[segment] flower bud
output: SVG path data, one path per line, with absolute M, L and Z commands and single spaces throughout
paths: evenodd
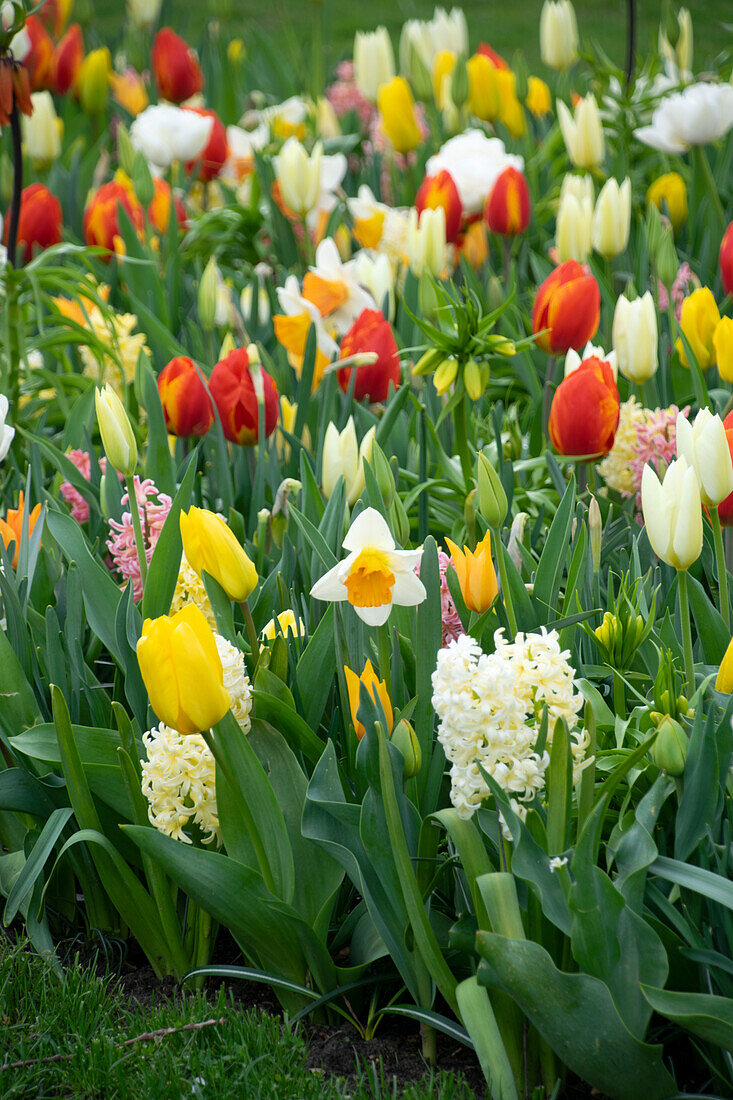
M 215 324 L 217 307 L 219 272 L 216 262 L 212 256 L 207 263 L 201 278 L 198 291 L 198 310 L 201 323 L 204 329 L 208 331 L 212 330 Z
M 643 297 L 630 301 L 623 294 L 617 301 L 613 323 L 613 342 L 618 369 L 624 377 L 638 384 L 642 384 L 654 375 L 658 366 L 658 330 L 655 306 L 650 292 L 646 291 Z
M 676 172 L 669 172 L 657 178 L 650 186 L 647 191 L 646 198 L 647 204 L 652 204 L 662 213 L 666 213 L 672 224 L 675 233 L 679 233 L 687 218 L 688 206 L 686 185 L 681 175 Z
M 426 375 L 437 369 L 444 359 L 444 353 L 438 349 L 430 349 L 423 354 L 415 365 L 412 370 L 413 375 L 418 376 Z
M 451 97 L 455 106 L 460 110 L 467 101 L 469 94 L 469 77 L 467 68 L 466 59 L 462 54 L 457 59 L 451 77 Z
M 588 513 L 588 522 L 590 538 L 591 558 L 594 575 L 600 572 L 601 557 L 602 531 L 602 520 L 599 506 L 596 497 L 592 495 Z
M 422 761 L 420 745 L 415 731 L 411 724 L 404 719 L 400 719 L 391 735 L 391 741 L 401 754 L 404 760 L 404 778 L 409 779 L 415 777 L 420 772 Z
M 216 580 L 230 599 L 241 603 L 249 597 L 257 585 L 258 577 L 255 567 L 232 531 L 219 516 L 208 510 L 191 507 L 187 513 L 182 512 L 179 520 L 184 553 L 192 568 L 199 574 L 206 572 Z
M 485 388 L 480 368 L 476 361 L 472 359 L 465 364 L 463 372 L 463 376 L 466 392 L 470 399 L 476 401 L 480 399 L 483 393 Z
M 403 548 L 407 543 L 410 537 L 410 525 L 406 510 L 399 494 L 395 493 L 394 499 L 391 507 L 389 511 L 389 517 L 390 525 L 396 540 Z
M 143 155 L 138 152 L 135 157 L 132 178 L 135 195 L 143 207 L 148 207 L 152 202 L 155 196 L 155 188 L 149 166 Z
M 456 380 L 458 369 L 458 362 L 455 358 L 451 357 L 442 361 L 435 371 L 433 382 L 436 390 L 439 395 L 443 395 Z
M 662 283 L 669 291 L 673 284 L 679 268 L 679 259 L 675 247 L 671 228 L 667 227 L 663 232 L 654 259 L 654 263 L 657 276 Z
M 478 457 L 478 496 L 479 512 L 490 528 L 495 529 L 500 528 L 504 521 L 508 508 L 507 496 L 500 478 L 497 472 L 484 454 L 480 453 Z
M 112 67 L 110 51 L 106 46 L 92 51 L 85 57 L 80 67 L 77 82 L 77 92 L 82 109 L 88 116 L 100 116 L 106 107 L 109 83 L 109 77 Z
M 122 402 L 108 383 L 104 388 L 95 390 L 95 405 L 99 428 L 106 456 L 110 464 L 125 477 L 132 477 L 137 464 L 137 446 L 132 427 Z
M 393 472 L 385 453 L 376 441 L 372 443 L 370 456 L 368 460 L 374 474 L 386 508 L 391 507 L 395 494 L 395 481 Z
M 672 776 L 679 777 L 684 773 L 688 744 L 688 738 L 682 726 L 674 719 L 666 714 L 659 725 L 656 739 L 651 749 L 653 760 L 657 766 Z

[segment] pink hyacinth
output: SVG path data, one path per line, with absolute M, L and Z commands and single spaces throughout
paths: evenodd
M 672 286 L 672 300 L 674 304 L 675 317 L 679 322 L 681 315 L 682 303 L 690 291 L 690 283 L 694 284 L 695 278 L 688 263 L 684 262 L 680 266 Z M 658 301 L 660 310 L 665 311 L 669 305 L 669 296 L 663 283 L 658 280 Z
M 670 463 L 676 456 L 676 422 L 679 409 L 675 404 L 665 409 L 647 410 L 645 422 L 638 427 L 636 443 L 633 447 L 635 455 L 632 466 L 637 512 L 636 517 L 638 522 L 642 524 L 641 484 L 644 467 L 650 462 L 661 479 Z M 682 411 L 686 416 L 689 410 L 687 405 Z M 625 496 L 630 497 L 632 493 L 626 491 Z
M 89 518 L 89 504 L 81 494 L 70 482 L 66 481 L 60 487 L 60 492 L 65 502 L 70 505 L 71 515 L 78 523 L 86 523 Z M 73 448 L 66 456 L 88 482 L 91 478 L 91 460 L 88 452 Z M 106 460 L 103 456 L 99 462 L 100 471 L 104 473 L 106 469 Z
M 451 558 L 445 551 L 438 550 L 439 573 L 441 585 L 440 589 L 442 628 L 442 644 L 444 648 L 451 642 L 465 633 L 460 617 L 456 608 L 447 583 L 447 570 L 451 563 Z M 420 575 L 420 562 L 415 568 L 415 574 Z
M 121 523 L 111 518 L 109 522 L 112 533 L 106 544 L 109 550 L 115 568 L 123 578 L 123 584 L 132 578 L 134 600 L 139 601 L 144 593 L 136 547 L 131 510 L 123 513 Z M 135 475 L 134 485 L 145 547 L 145 558 L 149 564 L 172 503 L 171 497 L 159 491 L 150 478 L 142 481 Z M 121 500 L 122 505 L 129 504 L 129 494 L 125 493 Z M 152 502 L 151 497 L 157 498 Z
M 356 113 L 363 130 L 367 130 L 375 113 L 375 106 L 364 97 L 358 87 L 354 78 L 354 67 L 353 62 L 347 60 L 340 63 L 337 68 L 337 80 L 326 89 L 326 97 L 333 107 L 336 115 L 340 118 L 352 111 Z

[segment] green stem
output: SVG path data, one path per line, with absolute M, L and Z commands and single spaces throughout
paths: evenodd
M 492 542 L 495 548 L 500 577 L 502 592 L 510 630 L 513 638 L 517 632 L 517 621 L 509 583 L 505 557 L 506 551 L 501 536 L 500 528 L 491 528 L 491 534 Z
M 473 462 L 469 447 L 466 424 L 466 404 L 464 398 L 453 408 L 454 442 L 454 446 L 460 458 L 462 471 L 467 488 L 472 480 Z
M 626 712 L 625 685 L 622 677 L 614 670 L 613 678 L 614 712 L 618 717 L 623 718 Z
M 147 561 L 145 551 L 145 546 L 133 476 L 126 476 L 125 482 L 128 494 L 128 501 L 131 515 L 136 548 L 143 588 L 147 579 Z
M 722 530 L 719 514 L 719 510 L 717 506 L 710 508 L 711 521 L 713 529 L 718 585 L 720 612 L 725 622 L 726 628 L 730 634 L 730 609 L 729 604 L 728 581 Z
M 694 694 L 695 688 L 694 666 L 687 581 L 687 574 L 685 570 L 678 570 L 678 581 L 684 657 L 687 696 L 690 700 Z
M 388 624 L 384 624 L 378 628 L 378 644 L 379 666 L 380 677 L 385 681 L 387 693 L 390 699 L 392 695 L 391 674 L 391 645 L 390 630 Z
M 725 231 L 726 225 L 725 215 L 722 204 L 707 156 L 702 146 L 695 146 L 695 153 L 696 159 L 700 168 L 710 195 L 718 224 L 721 239 Z
M 246 631 L 252 654 L 253 662 L 256 668 L 260 655 L 259 641 L 249 605 L 247 600 L 240 602 L 240 608 L 242 612 Z
M 547 363 L 543 394 L 542 411 L 542 426 L 543 434 L 547 436 L 553 392 L 552 387 L 556 364 L 556 360 L 554 356 L 549 356 Z

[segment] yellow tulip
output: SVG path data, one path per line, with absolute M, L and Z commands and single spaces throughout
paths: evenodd
M 223 670 L 214 636 L 201 610 L 192 603 L 174 615 L 145 620 L 137 648 L 138 662 L 152 708 L 160 721 L 186 735 L 195 734 L 209 729 L 223 718 L 230 708 L 230 697 L 223 684 Z
M 445 49 L 438 52 L 435 56 L 432 68 L 432 79 L 434 100 L 437 108 L 441 111 L 445 103 L 445 78 L 451 76 L 456 64 L 456 56 L 451 50 Z
M 79 72 L 77 84 L 77 92 L 82 110 L 89 115 L 100 115 L 106 107 L 109 79 L 112 68 L 111 55 L 107 46 L 89 52 L 82 62 Z
M 520 139 L 526 132 L 526 122 L 522 106 L 516 94 L 516 76 L 511 70 L 497 69 L 496 74 L 500 98 L 500 106 L 499 119 L 507 129 L 512 137 Z
M 353 725 L 358 739 L 362 739 L 366 731 L 364 725 L 356 719 L 360 701 L 360 684 L 364 684 L 375 703 L 380 702 L 382 706 L 387 724 L 387 732 L 391 732 L 393 723 L 393 712 L 385 681 L 379 680 L 372 666 L 371 661 L 367 660 L 361 677 L 345 665 L 344 668 Z
M 482 614 L 491 607 L 498 594 L 498 585 L 495 570 L 491 556 L 491 541 L 489 531 L 473 551 L 465 547 L 461 549 L 449 539 L 446 539 L 457 575 L 462 595 L 467 608 Z
M 727 694 L 733 693 L 733 638 L 728 646 L 720 665 L 715 684 L 715 690 L 722 693 Z
M 467 61 L 467 69 L 469 81 L 469 89 L 468 106 L 471 113 L 483 121 L 493 121 L 499 116 L 501 100 L 497 70 L 486 55 L 476 54 Z
M 208 510 L 192 507 L 187 514 L 182 512 L 180 516 L 180 528 L 185 556 L 192 567 L 199 574 L 206 572 L 218 582 L 231 600 L 241 602 L 247 599 L 257 585 L 258 577 L 255 567 L 229 527 L 219 516 Z
M 300 638 L 304 636 L 306 631 L 305 624 L 301 618 L 296 618 L 295 612 L 291 609 L 287 609 L 267 622 L 261 633 L 261 637 L 268 642 L 273 642 L 279 633 L 281 633 L 286 640 L 290 634 L 294 638 Z
M 528 93 L 524 103 L 535 118 L 540 118 L 552 112 L 552 100 L 550 90 L 547 84 L 542 80 L 535 76 L 530 76 L 528 80 Z
M 704 371 L 710 368 L 715 362 L 715 350 L 713 340 L 715 330 L 721 319 L 717 305 L 710 289 L 706 287 L 700 287 L 683 300 L 681 313 L 680 326 L 683 334 L 691 347 L 700 368 Z M 682 338 L 676 340 L 676 347 L 683 365 L 690 368 Z
M 723 317 L 715 328 L 713 335 L 713 345 L 719 373 L 722 379 L 728 382 L 733 382 L 733 320 L 729 317 Z
M 685 183 L 681 175 L 676 172 L 670 172 L 658 177 L 650 186 L 647 191 L 646 198 L 647 204 L 653 204 L 663 213 L 667 212 L 675 232 L 679 232 L 687 219 L 688 209 L 687 192 Z
M 421 134 L 416 120 L 414 100 L 409 85 L 403 77 L 397 76 L 379 87 L 377 95 L 378 108 L 381 114 L 384 131 L 397 152 L 406 154 L 416 148 L 421 143 Z

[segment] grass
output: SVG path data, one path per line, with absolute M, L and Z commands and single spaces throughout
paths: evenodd
M 0 1093 L 4 1100 L 57 1100 L 61 1098 L 119 1100 L 199 1098 L 203 1100 L 226 1100 L 245 1096 L 250 1100 L 378 1100 L 470 1100 L 473 1094 L 464 1083 L 445 1071 L 426 1077 L 423 1084 L 399 1090 L 377 1067 L 359 1068 L 354 1082 L 330 1078 L 306 1065 L 307 1045 L 302 1035 L 284 1028 L 281 1021 L 255 1008 L 243 1011 L 234 1005 L 224 989 L 214 998 L 192 993 L 180 1005 L 166 1000 L 146 1010 L 130 1004 L 119 987 L 74 963 L 66 972 L 63 982 L 23 944 L 15 947 L 0 943 Z M 143 1040 L 137 1037 L 169 1028 L 179 1028 L 214 1019 L 216 1024 Z M 19 1061 L 32 1063 L 12 1070 L 3 1066 Z M 63 1060 L 47 1061 L 59 1054 Z
M 184 0 L 164 0 L 161 22 L 169 24 L 196 44 L 202 37 L 205 25 L 217 20 L 226 38 L 240 36 L 248 48 L 257 48 L 258 30 L 276 38 L 279 45 L 297 44 L 306 56 L 310 54 L 314 20 L 319 13 L 322 17 L 326 74 L 330 73 L 338 60 L 351 55 L 355 29 L 372 29 L 382 22 L 388 27 L 396 43 L 402 23 L 410 17 L 429 18 L 434 8 L 433 0 L 373 0 L 367 7 L 348 0 L 272 0 L 264 5 L 258 0 L 211 0 L 204 4 L 192 5 Z M 471 48 L 484 39 L 510 59 L 516 50 L 522 50 L 533 71 L 544 73 L 539 57 L 538 26 L 542 0 L 465 0 L 461 5 L 468 19 Z M 585 44 L 596 43 L 619 65 L 624 65 L 628 0 L 575 0 L 581 39 Z M 714 65 L 722 46 L 730 42 L 730 32 L 720 32 L 724 22 L 732 18 L 726 4 L 711 0 L 683 0 L 694 20 L 695 64 L 697 72 Z M 655 47 L 662 5 L 660 0 L 636 0 L 637 44 L 642 56 Z M 125 6 L 118 0 L 90 0 L 94 10 L 93 29 L 104 41 L 119 35 Z M 443 0 L 443 6 L 450 9 L 452 0 Z

